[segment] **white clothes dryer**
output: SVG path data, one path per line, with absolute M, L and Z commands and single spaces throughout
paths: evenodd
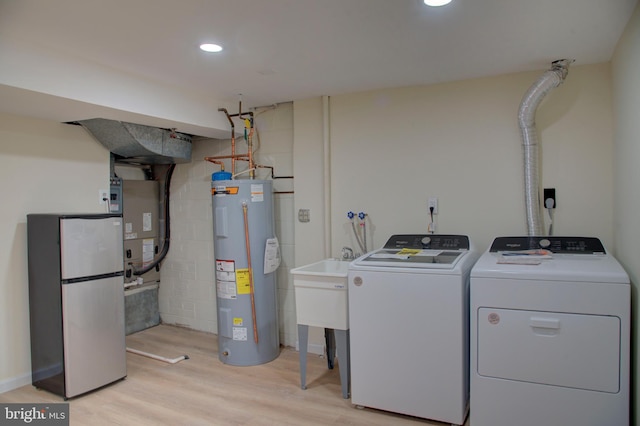
M 468 412 L 469 385 L 468 332 L 468 291 L 470 270 L 477 256 L 466 235 L 393 235 L 384 247 L 360 257 L 349 265 L 348 283 L 351 365 L 351 394 L 352 404 L 456 424 L 463 424 Z
M 474 426 L 525 426 L 556 425 L 629 426 L 630 348 L 630 285 L 628 276 L 616 259 L 607 253 L 599 239 L 579 237 L 527 237 L 497 237 L 491 246 L 478 260 L 471 272 L 471 369 L 470 424 Z

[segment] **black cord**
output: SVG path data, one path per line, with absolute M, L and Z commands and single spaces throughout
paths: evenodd
M 434 233 L 433 228 L 434 221 L 433 216 L 434 212 L 434 208 L 432 205 L 430 208 L 429 206 L 430 214 L 430 221 L 431 219 L 430 228 L 431 228 L 430 231 L 432 234 Z
M 169 168 L 166 173 L 164 193 L 165 199 L 165 236 L 162 249 L 158 257 L 153 262 L 142 269 L 137 270 L 133 264 L 131 264 L 133 271 L 133 275 L 139 276 L 144 274 L 157 266 L 165 257 L 169 251 L 170 241 L 170 211 L 169 207 L 170 201 L 170 188 L 171 178 L 176 165 L 174 162 Z

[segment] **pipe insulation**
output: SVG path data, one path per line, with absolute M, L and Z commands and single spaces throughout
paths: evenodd
M 535 124 L 535 116 L 538 106 L 549 92 L 563 82 L 568 73 L 568 67 L 573 60 L 563 59 L 552 62 L 552 67 L 544 73 L 528 90 L 525 94 L 520 105 L 518 116 L 519 125 L 522 137 L 524 162 L 524 188 L 528 236 L 544 235 L 539 196 L 539 160 L 538 137 Z

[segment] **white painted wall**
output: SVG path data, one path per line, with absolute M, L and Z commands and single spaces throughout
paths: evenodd
M 640 69 L 640 7 L 637 7 L 618 44 L 612 62 L 613 86 L 613 107 L 615 120 L 614 165 L 614 215 L 613 219 L 617 257 L 630 275 L 632 285 L 632 369 L 634 373 L 632 379 L 633 404 L 634 408 L 632 415 L 635 420 L 634 424 L 640 424 L 640 413 L 637 408 L 640 404 L 638 349 L 640 323 L 638 313 L 638 286 L 640 282 L 640 265 L 637 260 L 640 249 L 640 226 L 638 226 L 638 213 L 640 209 L 640 145 L 639 141 L 640 125 L 638 114 L 640 107 L 640 81 L 638 77 Z
M 105 212 L 105 208 L 99 205 L 98 194 L 100 189 L 109 189 L 109 152 L 80 127 L 0 113 L 0 191 L 3 195 L 0 212 L 0 315 L 0 393 L 31 382 L 29 315 L 26 228 L 26 215 L 30 213 L 53 212 L 86 213 Z
M 426 233 L 428 220 L 427 197 L 434 196 L 439 198 L 439 213 L 436 218 L 437 232 L 468 234 L 479 250 L 484 251 L 497 235 L 527 235 L 524 209 L 522 151 L 517 112 L 523 95 L 545 70 L 436 85 L 374 91 L 330 97 L 330 201 L 331 255 L 338 258 L 343 245 L 359 251 L 347 215 L 348 211 L 369 213 L 368 250 L 381 247 L 393 233 Z M 567 81 L 549 94 L 538 108 L 537 123 L 541 146 L 541 186 L 556 188 L 558 207 L 555 211 L 555 234 L 597 236 L 613 250 L 612 201 L 612 147 L 613 139 L 609 64 L 571 67 Z M 295 223 L 296 267 L 324 258 L 324 231 L 322 118 L 323 114 L 321 98 L 294 102 L 294 130 L 295 210 L 311 209 L 311 223 Z M 309 344 L 322 347 L 322 333 L 314 329 Z
M 163 322 L 215 333 L 217 329 L 214 263 L 211 193 L 211 174 L 219 170 L 219 166 L 204 160 L 205 156 L 230 155 L 231 140 L 204 139 L 193 142 L 192 163 L 178 165 L 175 170 L 171 188 L 171 249 L 161 268 L 160 313 Z M 256 111 L 254 145 L 257 163 L 275 167 L 275 176 L 292 176 L 293 115 L 291 103 L 284 103 L 273 109 L 263 109 Z M 281 343 L 294 346 L 296 341 L 294 296 L 288 272 L 293 264 L 293 194 L 275 194 L 274 201 L 276 233 L 281 247 L 282 262 L 277 272 L 277 279 Z M 293 181 L 289 179 L 275 179 L 274 191 L 293 191 Z M 241 135 L 236 144 L 237 153 L 246 153 L 247 146 Z M 256 173 L 256 179 L 268 179 L 271 175 L 269 169 L 259 169 Z M 238 162 L 236 173 L 246 169 L 246 163 Z M 230 161 L 224 169 L 231 172 Z M 241 131 L 242 125 L 237 123 L 235 127 Z
M 525 91 L 541 76 L 541 72 L 531 72 L 429 86 L 383 90 L 330 98 L 331 126 L 332 253 L 338 253 L 342 244 L 357 248 L 346 213 L 350 211 L 369 213 L 372 235 L 368 249 L 381 247 L 389 236 L 396 233 L 426 233 L 428 220 L 427 197 L 438 196 L 437 232 L 469 234 L 479 249 L 485 250 L 496 235 L 526 235 L 526 220 L 524 211 L 522 149 L 517 119 L 518 108 Z M 541 144 L 541 186 L 556 188 L 558 207 L 555 211 L 555 234 L 597 236 L 612 248 L 612 120 L 609 64 L 571 67 L 566 82 L 550 93 L 539 107 L 536 120 Z
M 427 198 L 435 195 L 439 200 L 439 213 L 436 218 L 437 232 L 469 234 L 479 249 L 485 250 L 495 236 L 526 234 L 523 191 L 522 150 L 517 115 L 522 96 L 544 70 L 437 85 L 382 90 L 330 98 L 332 254 L 336 257 L 344 244 L 357 249 L 346 212 L 368 212 L 371 221 L 369 249 L 380 247 L 394 233 L 425 233 L 428 221 Z M 541 186 L 557 188 L 558 207 L 555 211 L 555 234 L 597 236 L 613 249 L 612 202 L 612 144 L 613 138 L 609 63 L 572 67 L 566 82 L 550 93 L 539 107 L 536 120 L 541 142 Z M 295 169 L 304 170 L 316 163 L 309 173 L 296 173 L 296 208 L 312 208 L 312 213 L 322 205 L 321 184 L 317 175 L 321 161 L 321 108 L 319 99 L 295 102 Z M 301 232 L 307 241 L 322 241 L 322 216 L 314 224 L 296 224 L 296 233 Z M 323 253 L 314 245 L 302 263 L 296 259 L 297 265 L 319 260 Z
M 295 246 L 301 248 L 296 252 L 295 261 L 295 266 L 301 266 L 322 260 L 325 251 L 324 242 L 324 222 L 325 216 L 323 171 L 324 167 L 322 101 L 320 97 L 294 102 L 294 142 L 293 149 L 294 159 L 293 166 L 295 177 L 294 185 L 295 189 L 294 211 L 296 215 L 300 209 L 308 209 L 310 213 L 310 222 L 295 222 Z

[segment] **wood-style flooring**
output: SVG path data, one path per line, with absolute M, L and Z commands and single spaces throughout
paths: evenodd
M 171 364 L 127 352 L 127 378 L 93 392 L 69 400 L 70 424 L 79 426 L 120 425 L 321 425 L 387 426 L 392 425 L 444 425 L 440 423 L 366 408 L 356 408 L 350 401 L 342 398 L 339 375 L 339 360 L 334 370 L 328 370 L 325 358 L 309 353 L 307 371 L 307 390 L 300 389 L 299 362 L 298 353 L 290 348 L 282 348 L 280 356 L 272 362 L 258 366 L 240 367 L 225 365 L 218 360 L 216 335 L 167 325 L 160 325 L 126 337 L 127 346 L 171 359 L 187 354 L 190 359 Z M 0 395 L 0 403 L 31 403 L 64 402 L 61 397 L 28 385 Z

